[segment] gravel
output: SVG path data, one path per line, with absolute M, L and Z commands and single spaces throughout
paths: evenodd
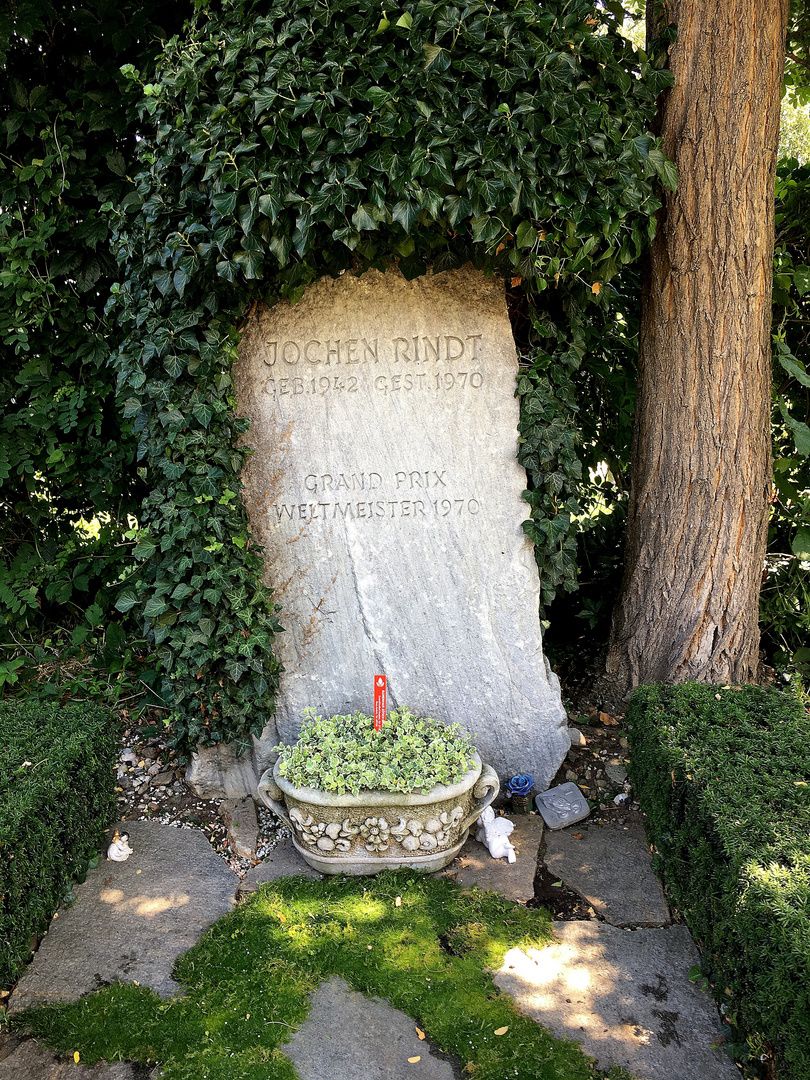
M 116 792 L 120 819 L 126 821 L 149 820 L 179 828 L 196 829 L 203 832 L 213 848 L 241 880 L 251 868 L 269 856 L 280 841 L 290 836 L 290 831 L 272 812 L 262 806 L 257 809 L 258 839 L 255 859 L 240 857 L 230 847 L 227 828 L 219 815 L 219 800 L 198 798 L 185 784 L 185 767 L 174 760 L 174 753 L 167 745 L 159 727 L 151 724 L 145 727 L 126 723 L 126 716 L 122 725 L 116 776 Z

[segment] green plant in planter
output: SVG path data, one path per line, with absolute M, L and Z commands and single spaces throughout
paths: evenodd
M 279 774 L 298 787 L 309 787 L 342 795 L 347 791 L 357 796 L 363 789 L 406 793 L 425 792 L 438 784 L 448 785 L 459 781 L 474 765 L 474 748 L 469 737 L 458 724 L 448 725 L 434 719 L 416 717 L 404 706 L 391 712 L 381 730 L 375 732 L 372 718 L 361 713 L 324 718 L 314 715 L 314 709 L 305 710 L 305 719 L 297 743 L 292 746 L 280 745 Z

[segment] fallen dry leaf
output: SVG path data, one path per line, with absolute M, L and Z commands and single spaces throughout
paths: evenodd
M 504 1026 L 494 1030 L 494 1034 L 497 1036 L 501 1036 L 505 1034 L 509 1030 L 508 1026 Z
M 80 1061 L 80 1055 L 78 1051 L 75 1051 L 73 1056 L 74 1058 L 74 1062 L 77 1063 Z
M 578 839 L 578 840 L 583 838 L 583 834 L 581 833 L 574 833 L 576 834 L 572 834 L 573 838 Z
M 426 1036 L 424 1032 L 416 1026 L 415 1029 L 417 1035 L 420 1040 L 424 1040 Z
M 397 896 L 394 901 L 394 906 L 397 907 L 401 907 L 402 902 L 401 897 L 402 896 Z
M 606 726 L 618 726 L 618 721 L 614 717 L 607 713 L 599 711 L 598 716 L 601 723 Z
M 418 1056 L 409 1057 L 408 1060 L 409 1063 L 418 1063 L 421 1059 L 421 1055 L 416 1055 Z
M 601 282 L 594 282 L 592 286 L 592 294 L 598 295 L 601 289 Z

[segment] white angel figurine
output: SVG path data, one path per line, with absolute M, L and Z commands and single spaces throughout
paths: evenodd
M 491 807 L 487 807 L 479 819 L 476 840 L 486 846 L 493 858 L 498 859 L 506 857 L 509 863 L 514 863 L 516 859 L 516 852 L 508 837 L 514 829 L 514 823 L 503 817 L 496 817 Z
M 129 834 L 125 832 L 118 833 L 117 829 L 114 833 L 112 841 L 107 850 L 107 858 L 113 861 L 122 862 L 126 860 L 133 851 L 129 844 Z

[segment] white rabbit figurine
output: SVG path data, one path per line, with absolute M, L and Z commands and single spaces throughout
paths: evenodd
M 503 817 L 496 817 L 491 807 L 487 807 L 480 817 L 476 834 L 476 840 L 487 847 L 492 857 L 496 859 L 506 857 L 509 863 L 514 863 L 516 859 L 516 851 L 508 838 L 514 828 L 514 823 Z

